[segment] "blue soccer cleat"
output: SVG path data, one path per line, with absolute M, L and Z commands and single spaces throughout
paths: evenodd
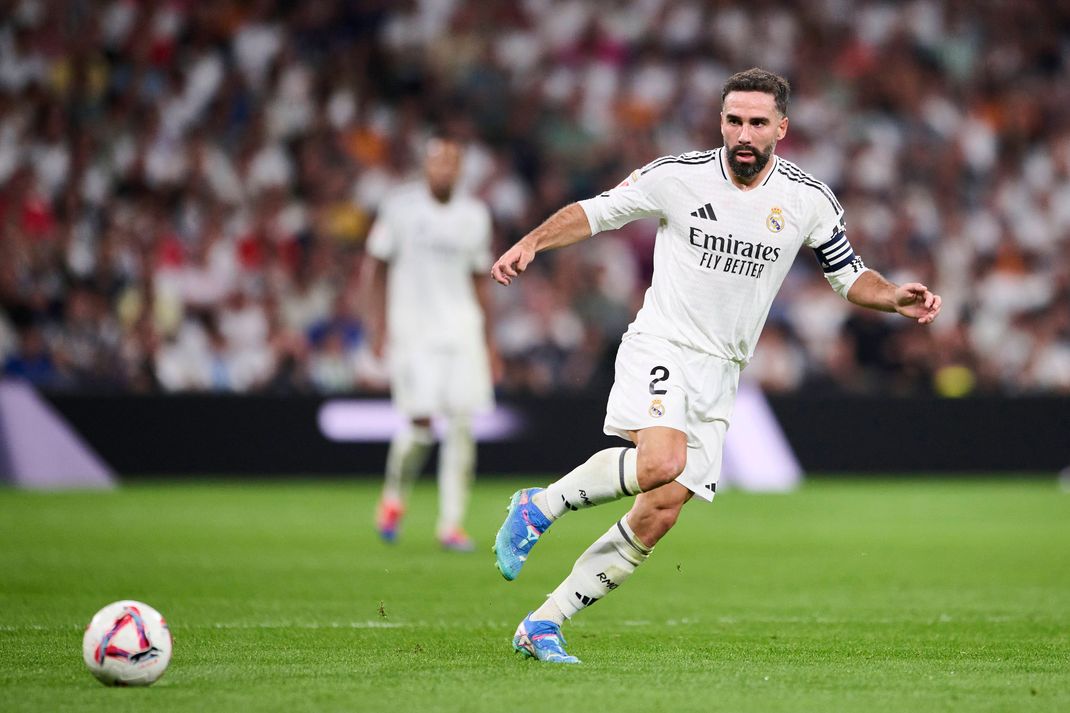
M 550 663 L 575 664 L 580 663 L 579 658 L 567 654 L 563 647 L 566 643 L 558 625 L 552 621 L 538 620 L 531 620 L 530 613 L 519 625 L 513 639 L 513 646 L 516 651 L 522 653 L 527 657 Z
M 516 579 L 530 552 L 540 537 L 553 524 L 534 504 L 531 499 L 533 495 L 541 491 L 541 487 L 517 491 L 512 497 L 507 510 L 507 517 L 497 533 L 493 550 L 496 555 L 495 565 L 505 579 L 510 581 Z

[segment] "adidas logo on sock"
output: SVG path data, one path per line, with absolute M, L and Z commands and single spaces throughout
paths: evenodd
M 577 599 L 585 606 L 589 606 L 598 601 L 600 598 L 587 596 L 582 594 L 578 592 L 574 592 Z
M 715 214 L 714 209 L 710 203 L 708 203 L 689 213 L 691 216 L 698 217 L 709 220 L 717 221 L 717 218 Z

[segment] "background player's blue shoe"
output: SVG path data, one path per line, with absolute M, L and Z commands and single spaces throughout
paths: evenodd
M 552 523 L 531 501 L 531 497 L 543 489 L 531 488 L 517 491 L 512 497 L 507 510 L 507 517 L 497 533 L 493 550 L 496 555 L 496 567 L 506 580 L 514 580 L 519 574 L 531 550 L 540 537 Z
M 519 625 L 513 639 L 513 645 L 515 650 L 540 661 L 555 663 L 575 664 L 580 662 L 579 658 L 567 654 L 563 647 L 566 643 L 560 631 L 560 627 L 555 622 L 540 620 L 531 620 L 530 613 Z
M 404 509 L 400 501 L 389 499 L 382 499 L 378 505 L 376 517 L 376 528 L 380 537 L 384 542 L 392 544 L 397 540 Z

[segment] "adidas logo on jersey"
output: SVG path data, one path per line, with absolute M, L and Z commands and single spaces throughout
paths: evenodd
M 694 217 L 698 217 L 713 221 L 717 221 L 717 218 L 715 214 L 714 209 L 710 203 L 708 203 L 691 212 L 690 215 Z

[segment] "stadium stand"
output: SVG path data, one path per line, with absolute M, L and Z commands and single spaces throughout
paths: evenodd
M 749 372 L 768 392 L 889 394 L 1070 393 L 1070 6 L 1065 3 L 877 2 L 729 2 L 527 0 L 515 3 L 415 2 L 52 2 L 0 1 L 0 361 L 4 372 L 57 391 L 363 392 L 384 388 L 383 368 L 363 344 L 356 280 L 364 240 L 381 196 L 416 170 L 417 149 L 432 121 L 469 140 L 464 184 L 491 204 L 502 248 L 566 201 L 597 193 L 659 155 L 721 145 L 717 124 L 721 83 L 734 70 L 757 64 L 786 75 L 794 85 L 790 135 L 777 149 L 837 191 L 856 251 L 895 280 L 920 277 L 944 295 L 943 315 L 931 331 L 853 310 L 828 288 L 805 250 L 788 278 Z M 651 266 L 652 226 L 635 224 L 561 254 L 550 254 L 514 289 L 497 290 L 496 336 L 507 365 L 503 391 L 536 394 L 606 388 L 618 337 L 634 313 Z

